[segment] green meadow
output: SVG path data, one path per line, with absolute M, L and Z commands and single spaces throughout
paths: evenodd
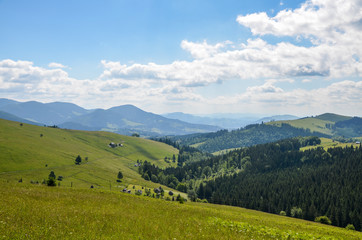
M 51 187 L 21 183 L 7 183 L 3 181 L 0 184 L 0 239 L 7 239 L 362 239 L 362 233 L 312 222 L 234 207 L 201 203 L 189 203 L 181 204 L 175 201 L 166 201 L 144 196 L 139 196 L 123 193 L 97 189 L 86 189 Z
M 302 151 L 308 150 L 310 149 L 314 149 L 320 147 L 325 148 L 323 149 L 328 150 L 329 148 L 340 147 L 344 148 L 345 147 L 351 147 L 351 146 L 355 147 L 359 147 L 359 144 L 353 143 L 342 143 L 338 141 L 327 138 L 319 138 L 321 139 L 321 143 L 317 145 L 313 146 L 307 146 L 300 149 Z
M 335 122 L 328 120 L 321 119 L 315 118 L 301 118 L 303 119 L 292 120 L 278 121 L 265 123 L 267 124 L 277 126 L 281 126 L 282 123 L 286 123 L 289 124 L 294 127 L 299 128 L 308 129 L 312 132 L 318 132 L 329 135 L 333 135 L 333 131 L 325 126 L 327 125 L 325 124 L 332 124 L 332 126 Z
M 22 179 L 23 182 L 41 182 L 48 177 L 50 171 L 54 171 L 57 177 L 62 176 L 63 180 L 58 182 L 60 186 L 69 187 L 84 187 L 88 188 L 93 185 L 93 187 L 98 188 L 122 187 L 131 184 L 136 184 L 151 187 L 156 187 L 157 185 L 141 178 L 137 171 L 139 169 L 135 166 L 137 160 L 142 161 L 146 160 L 155 164 L 160 167 L 172 166 L 173 162 L 167 164 L 164 160 L 165 157 L 172 158 L 172 154 L 177 154 L 178 150 L 168 145 L 140 138 L 119 135 L 114 133 L 106 132 L 93 132 L 69 130 L 36 126 L 8 121 L 0 119 L 0 179 L 15 181 Z M 118 171 L 122 172 L 124 177 L 121 183 L 116 183 Z M 108 146 L 110 142 L 119 143 L 124 146 L 113 148 Z M 80 165 L 75 165 L 75 159 L 80 154 L 82 161 Z
M 188 201 L 183 204 L 172 200 L 172 196 L 168 195 L 169 190 L 173 191 L 175 196 L 180 193 L 163 186 L 165 193 L 163 199 L 145 196 L 145 188 L 155 188 L 161 185 L 142 179 L 137 171 L 136 160 L 149 161 L 163 168 L 175 164 L 164 161 L 165 156 L 170 158 L 179 151 L 169 145 L 140 138 L 124 136 L 107 132 L 89 132 L 34 126 L 0 119 L 0 239 L 362 239 L 362 233 L 312 222 L 235 207 L 193 202 Z M 53 188 L 40 183 L 49 176 L 50 171 L 64 178 Z M 122 143 L 122 147 L 111 148 L 107 145 L 111 142 Z M 119 170 L 124 174 L 121 182 L 116 182 Z M 80 165 L 75 165 L 75 159 L 79 155 L 83 158 Z M 131 189 L 131 194 L 121 192 L 123 188 Z M 138 189 L 144 191 L 140 196 L 134 195 Z

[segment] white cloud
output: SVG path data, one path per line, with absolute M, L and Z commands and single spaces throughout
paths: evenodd
M 247 88 L 247 92 L 252 94 L 257 93 L 281 93 L 284 91 L 280 88 L 279 87 L 275 87 L 271 81 L 267 81 L 264 85 L 258 86 L 249 87 Z
M 249 28 L 254 35 L 260 36 L 240 45 L 233 44 L 228 41 L 211 45 L 206 42 L 196 43 L 185 40 L 181 41 L 181 47 L 195 58 L 191 61 L 175 61 L 169 64 L 158 64 L 154 63 L 142 64 L 124 65 L 118 62 L 101 61 L 105 68 L 102 78 L 145 79 L 154 80 L 177 81 L 180 86 L 193 87 L 205 86 L 214 83 L 219 83 L 232 79 L 248 80 L 262 78 L 288 78 L 308 76 L 319 76 L 331 78 L 336 78 L 348 76 L 360 76 L 362 72 L 362 64 L 359 59 L 362 54 L 362 23 L 361 2 L 357 0 L 343 1 L 332 1 L 314 0 L 305 2 L 300 8 L 293 10 L 282 10 L 276 16 L 271 18 L 264 12 L 251 14 L 237 17 L 237 22 Z M 305 38 L 315 43 L 311 46 L 299 46 L 287 41 L 283 41 L 276 44 L 271 44 L 261 38 L 268 33 L 277 37 L 290 36 L 298 39 Z
M 29 99 L 69 101 L 93 107 L 109 107 L 126 103 L 131 103 L 150 107 L 150 111 L 156 107 L 173 111 L 176 106 L 187 110 L 199 108 L 206 111 L 261 111 L 298 113 L 296 111 L 320 113 L 326 111 L 362 111 L 362 106 L 359 100 L 362 92 L 362 82 L 345 81 L 362 75 L 362 18 L 362 1 L 358 0 L 343 1 L 311 0 L 293 10 L 282 10 L 273 17 L 269 17 L 265 12 L 251 14 L 237 17 L 237 22 L 249 29 L 255 36 L 244 43 L 233 43 L 226 41 L 210 45 L 207 41 L 199 42 L 182 41 L 180 47 L 191 54 L 193 61 L 176 61 L 165 64 L 150 63 L 146 64 L 125 64 L 115 61 L 101 60 L 104 70 L 98 78 L 92 80 L 71 78 L 65 70 L 66 66 L 58 63 L 50 63 L 47 68 L 36 67 L 31 61 L 0 60 L 0 93 L 7 92 L 7 97 L 20 98 L 15 96 L 20 94 Z M 225 95 L 212 99 L 206 95 L 197 94 L 195 88 L 201 88 L 213 84 L 221 84 L 230 80 L 243 82 L 246 91 L 234 96 Z M 300 82 L 306 83 L 312 80 L 317 81 L 332 79 L 336 82 L 326 87 L 308 91 L 297 87 L 289 87 L 287 91 L 280 86 L 287 82 L 295 86 Z M 301 40 L 310 40 L 312 45 L 295 44 L 286 40 L 285 36 Z M 267 42 L 265 35 L 280 37 L 280 41 L 274 44 Z M 256 85 L 256 83 L 264 80 L 264 84 Z
M 52 62 L 48 64 L 48 67 L 51 68 L 67 68 L 67 66 L 62 65 L 64 64 L 53 62 Z
M 210 57 L 218 53 L 224 48 L 228 45 L 232 44 L 232 42 L 228 41 L 226 41 L 222 43 L 218 43 L 214 45 L 208 45 L 205 39 L 202 43 L 196 43 L 185 40 L 184 39 L 181 43 L 181 47 L 185 50 L 189 52 L 193 57 L 197 59 L 206 58 Z

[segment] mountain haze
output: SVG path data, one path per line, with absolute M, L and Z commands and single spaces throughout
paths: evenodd
M 31 121 L 48 125 L 56 125 L 69 120 L 74 117 L 78 116 L 83 115 L 90 112 L 92 110 L 87 110 L 76 105 L 71 103 L 59 102 L 47 103 L 43 103 L 34 101 L 24 102 L 19 102 L 6 99 L 0 99 L 0 110 Z
M 24 102 L 19 102 L 7 99 L 0 99 L 0 111 L 4 111 L 2 115 L 10 114 L 14 117 L 3 117 L 6 119 L 23 122 L 27 121 L 43 125 L 56 125 L 62 128 L 97 131 L 99 130 L 115 132 L 128 135 L 136 132 L 141 135 L 146 136 L 176 135 L 198 133 L 213 132 L 221 129 L 220 127 L 203 124 L 193 124 L 178 120 L 165 118 L 159 115 L 144 111 L 132 105 L 126 105 L 114 107 L 106 110 L 102 109 L 88 110 L 71 103 L 60 102 L 46 103 L 42 103 L 34 101 Z
M 106 110 L 98 109 L 88 114 L 74 118 L 70 121 L 60 125 L 62 127 L 67 126 L 71 128 L 72 124 L 76 124 L 73 126 L 82 126 L 87 129 L 103 130 L 123 133 L 127 129 L 132 131 L 150 135 L 176 135 L 193 133 L 198 132 L 210 132 L 219 130 L 219 127 L 199 124 L 193 124 L 174 119 L 170 119 L 148 112 L 146 112 L 132 105 L 125 105 L 121 106 L 115 107 Z

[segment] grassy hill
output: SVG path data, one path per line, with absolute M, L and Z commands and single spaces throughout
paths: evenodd
M 362 123 L 362 119 L 357 117 L 344 116 L 330 113 L 326 113 L 315 117 L 310 117 L 294 120 L 280 121 L 270 122 L 266 124 L 277 126 L 281 126 L 284 123 L 290 124 L 292 126 L 298 128 L 309 129 L 311 132 L 320 133 L 334 137 L 343 137 L 350 138 L 361 137 L 362 128 L 361 123 Z
M 151 187 L 157 187 L 160 185 L 141 178 L 134 164 L 139 160 L 146 160 L 162 167 L 170 166 L 163 159 L 177 153 L 176 149 L 166 144 L 133 137 L 129 137 L 107 132 L 87 132 L 35 126 L 0 119 L 0 237 L 4 239 L 175 239 L 342 239 L 361 239 L 362 233 L 311 222 L 234 207 L 218 205 L 188 202 L 184 204 L 120 192 L 120 188 L 131 185 Z M 50 187 L 40 184 L 30 184 L 30 181 L 41 181 L 47 178 L 50 171 L 54 171 L 57 176 L 61 175 L 65 177 L 58 187 Z M 122 183 L 116 183 L 117 171 L 122 171 L 124 176 Z M 83 156 L 82 164 L 75 166 L 74 161 L 77 155 Z M 122 143 L 123 147 L 111 148 L 107 145 L 111 142 Z M 90 184 L 96 188 L 90 190 Z
M 6 183 L 0 180 L 0 201 L 1 205 L 0 224 L 1 239 L 362 239 L 362 233 L 312 222 L 234 207 L 199 203 L 192 203 L 180 204 L 176 202 L 160 200 L 104 190 L 94 189 L 74 189 L 33 185 L 27 185 L 23 183 Z
M 63 181 L 60 182 L 61 186 L 86 187 L 94 186 L 100 188 L 109 188 L 110 184 L 115 185 L 118 171 L 122 172 L 124 176 L 122 185 L 134 184 L 152 187 L 157 185 L 142 179 L 137 171 L 137 167 L 134 166 L 137 160 L 146 160 L 156 164 L 161 167 L 169 166 L 173 163 L 166 163 L 163 159 L 167 157 L 171 158 L 173 154 L 177 154 L 178 150 L 168 145 L 161 143 L 139 138 L 119 135 L 114 133 L 104 132 L 93 132 L 69 130 L 37 126 L 19 123 L 0 119 L 0 178 L 11 181 L 18 180 L 22 178 L 23 182 L 37 181 L 41 182 L 43 179 L 47 179 L 50 171 L 54 171 L 57 176 L 63 176 Z M 123 147 L 112 148 L 107 145 L 111 142 L 123 144 Z M 83 159 L 81 165 L 75 165 L 75 159 L 79 154 Z
M 276 126 L 280 126 L 284 123 L 285 123 L 297 128 L 310 129 L 311 132 L 319 132 L 328 135 L 333 135 L 333 133 L 332 129 L 327 128 L 328 124 L 334 124 L 334 122 L 333 121 L 316 118 L 308 117 L 310 118 L 305 118 L 294 120 L 278 121 L 266 123 L 266 124 Z

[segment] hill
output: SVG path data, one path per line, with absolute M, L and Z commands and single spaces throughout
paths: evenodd
M 99 109 L 85 115 L 74 118 L 68 122 L 60 125 L 70 127 L 72 123 L 79 124 L 87 128 L 90 128 L 98 130 L 103 130 L 122 133 L 122 131 L 127 130 L 139 133 L 143 133 L 143 135 L 155 136 L 166 135 L 176 135 L 187 134 L 197 132 L 207 132 L 216 131 L 220 129 L 219 127 L 197 124 L 192 124 L 178 120 L 170 119 L 152 113 L 146 112 L 132 105 L 124 105 L 122 106 L 114 107 L 107 110 Z
M 330 113 L 327 113 L 313 117 L 309 117 L 295 120 L 270 122 L 269 125 L 279 126 L 283 123 L 287 123 L 294 127 L 299 128 L 308 129 L 313 132 L 320 133 L 336 138 L 340 137 L 345 138 L 354 138 L 362 136 L 362 118 L 356 117 L 344 116 Z
M 27 120 L 16 116 L 12 114 L 6 112 L 0 111 L 0 119 L 4 119 L 7 120 L 20 122 L 34 125 L 41 125 L 41 124 Z
M 265 122 L 264 123 L 273 121 L 290 120 L 294 120 L 299 119 L 299 117 L 292 115 L 274 115 L 276 116 L 266 117 L 262 118 L 256 121 L 255 123 L 261 123 Z
M 165 163 L 164 157 L 172 158 L 173 154 L 177 154 L 177 149 L 162 143 L 152 141 L 140 138 L 124 136 L 118 134 L 106 132 L 93 132 L 69 130 L 46 127 L 42 127 L 0 119 L 0 179 L 15 181 L 21 179 L 25 182 L 36 181 L 41 182 L 48 177 L 50 171 L 54 171 L 57 176 L 63 176 L 63 180 L 59 182 L 61 185 L 68 186 L 86 187 L 88 188 L 92 185 L 98 188 L 108 188 L 111 184 L 116 186 L 117 172 L 121 170 L 124 176 L 122 185 L 133 184 L 154 187 L 158 185 L 143 180 L 137 172 L 137 167 L 134 166 L 138 160 L 149 161 L 161 167 L 171 166 L 174 163 Z M 109 142 L 119 143 L 124 146 L 113 148 L 109 147 Z M 75 159 L 79 154 L 83 160 L 80 165 L 75 165 Z
M 1 221 L 0 230 L 3 239 L 21 239 L 25 237 L 31 239 L 219 239 L 336 239 L 361 239 L 362 233 L 306 221 L 234 207 L 209 204 L 193 203 L 180 204 L 176 202 L 159 200 L 152 198 L 136 196 L 117 192 L 103 191 L 92 189 L 82 189 L 52 188 L 43 186 L 6 183 L 0 182 Z
M 175 119 L 191 123 L 198 124 L 204 124 L 209 125 L 218 126 L 224 129 L 235 129 L 246 126 L 247 125 L 253 123 L 256 119 L 255 117 L 245 116 L 236 118 L 218 117 L 198 116 L 190 114 L 186 114 L 181 112 L 175 112 L 173 113 L 163 114 L 163 116 L 168 118 Z
M 182 145 L 190 145 L 202 151 L 212 153 L 228 149 L 244 147 L 271 142 L 283 139 L 301 136 L 311 136 L 313 135 L 322 137 L 327 135 L 317 132 L 311 132 L 309 129 L 297 128 L 285 123 L 277 125 L 271 124 L 254 124 L 246 126 L 246 127 L 231 131 L 223 130 L 214 133 L 196 134 L 172 137 L 171 139 Z
M 76 105 L 71 103 L 58 102 L 50 103 L 42 103 L 34 101 L 24 102 L 19 102 L 7 99 L 0 99 L 0 110 L 31 121 L 43 124 L 50 125 L 57 125 L 70 119 L 74 117 L 82 115 L 90 112 L 92 110 L 87 110 Z
M 172 140 L 177 142 L 182 145 L 190 145 L 200 150 L 212 153 L 221 153 L 226 150 L 232 150 L 237 148 L 251 146 L 257 144 L 262 144 L 288 138 L 302 136 L 314 136 L 332 138 L 344 142 L 351 142 L 362 137 L 362 118 L 345 116 L 327 113 L 314 117 L 309 117 L 293 120 L 272 121 L 261 124 L 252 124 L 242 128 L 230 131 L 224 130 L 212 133 L 198 134 L 192 134 L 188 135 L 171 137 Z

